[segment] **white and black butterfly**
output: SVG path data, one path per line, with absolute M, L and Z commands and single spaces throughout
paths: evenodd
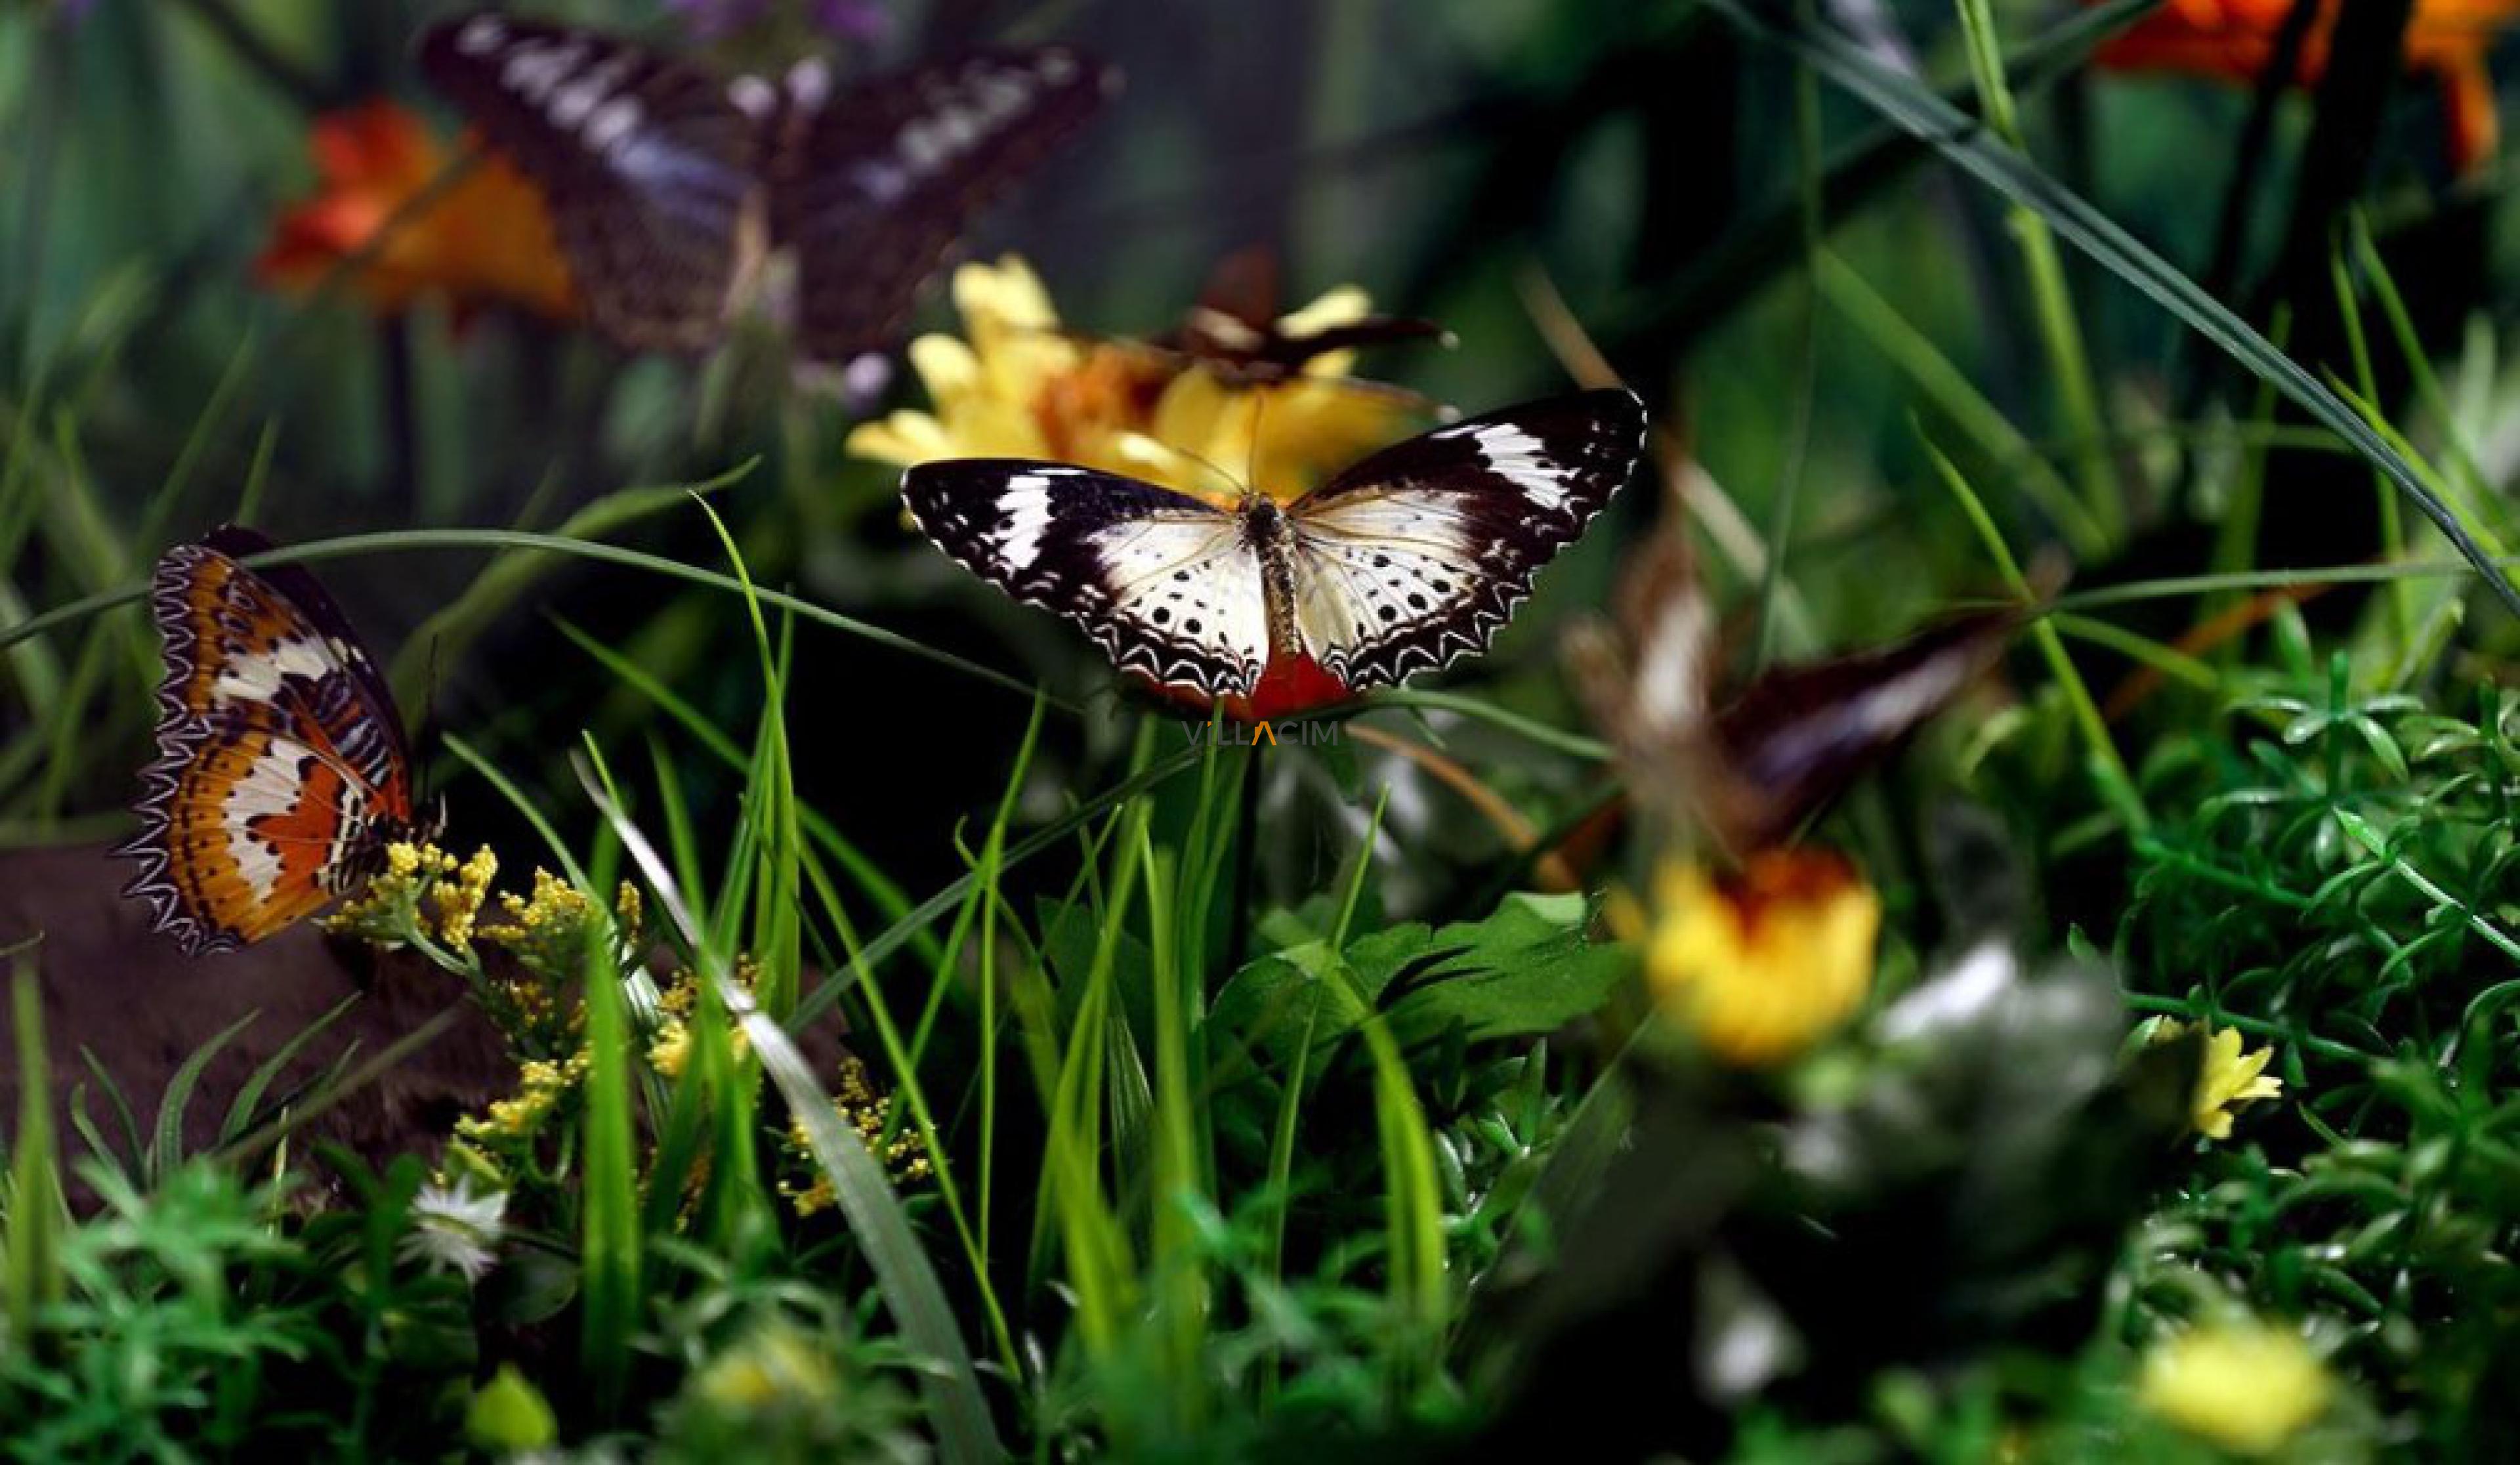
M 718 343 L 731 317 L 759 302 L 787 323 L 802 356 L 833 364 L 890 346 L 904 329 L 917 295 L 978 209 L 1034 167 L 1095 114 L 1116 86 L 1116 72 L 1065 47 L 981 54 L 837 88 L 822 62 L 800 63 L 780 83 L 749 75 L 727 80 L 671 57 L 597 32 L 483 12 L 431 28 L 420 43 L 421 69 L 544 195 L 575 287 L 593 325 L 630 348 L 695 352 Z
M 1146 482 L 1072 466 L 1021 460 L 953 460 L 911 468 L 902 493 L 916 524 L 955 560 L 1021 601 L 1056 612 L 1082 626 L 1120 667 L 1214 700 L 1250 694 L 1270 666 L 1306 657 L 1351 692 L 1395 681 L 1484 649 L 1529 592 L 1536 572 L 1576 536 L 1632 474 L 1642 449 L 1645 419 L 1639 399 L 1624 390 L 1598 390 L 1518 406 L 1448 426 L 1371 455 L 1287 506 L 1251 491 L 1232 510 Z

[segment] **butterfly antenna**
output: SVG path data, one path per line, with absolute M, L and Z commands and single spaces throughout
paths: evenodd
M 1160 445 L 1167 451 L 1193 462 L 1206 469 L 1219 480 L 1240 490 L 1246 486 L 1230 471 L 1214 460 L 1187 447 L 1168 443 Z

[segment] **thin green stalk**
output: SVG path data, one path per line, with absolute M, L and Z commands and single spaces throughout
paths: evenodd
M 2461 431 L 2461 417 L 2439 379 L 2406 303 L 2372 237 L 2367 218 L 2358 210 L 2349 223 L 2349 235 L 2362 278 L 2370 286 L 2420 398 L 2438 414 L 2448 454 L 2465 500 L 2463 518 L 2473 526 L 2481 523 L 2498 496 L 2482 470 Z M 2489 538 L 2488 549 L 2497 548 Z
M 580 1281 L 582 1300 L 581 1356 L 590 1376 L 597 1410 L 609 1419 L 625 1400 L 632 1343 L 641 1326 L 641 1243 L 636 1162 L 630 1098 L 631 1031 L 608 925 L 599 922 L 589 929 L 583 988 L 589 1064 L 584 1083 L 582 1208 Z
M 1816 276 L 1828 300 L 1990 459 L 2018 466 L 2020 490 L 2047 515 L 2079 557 L 2096 559 L 2108 553 L 2111 533 L 2023 434 L 1936 346 L 1833 252 L 1822 252 Z
M 663 858 L 581 762 L 581 782 L 657 897 L 655 902 L 692 952 L 702 978 L 714 985 L 805 1135 L 816 1164 L 828 1180 L 907 1348 L 922 1358 L 917 1376 L 937 1437 L 939 1456 L 950 1465 L 973 1465 L 1006 1458 L 969 1356 L 934 1271 L 878 1164 L 853 1130 L 840 1122 L 824 1088 L 786 1030 L 759 1011 L 749 994 L 732 979 L 724 954 L 705 943 Z
M 2114 744 L 2096 705 L 2051 623 L 2043 618 L 2032 622 L 2030 632 L 2068 702 L 2068 706 L 2102 779 L 2103 790 L 2137 835 L 2148 831 L 2150 821 L 2133 778 Z M 2027 604 L 2037 598 L 1987 509 L 1958 469 L 1928 441 L 1927 450 L 1958 502 L 1976 529 L 2009 587 Z
M 313 563 L 371 554 L 422 550 L 544 550 L 636 570 L 739 596 L 747 592 L 736 577 L 618 546 L 522 530 L 470 528 L 466 529 L 406 529 L 340 536 L 283 547 L 244 559 L 248 567 Z M 806 620 L 866 639 L 894 651 L 946 665 L 1029 699 L 1036 693 L 1034 685 L 935 649 L 914 639 L 832 611 L 785 592 L 761 587 L 752 592 L 762 604 L 791 612 Z M 0 648 L 147 598 L 146 582 L 132 582 L 62 605 L 0 631 Z M 1054 698 L 1052 706 L 1079 716 L 1083 710 L 1071 702 Z
M 2211 568 L 2217 573 L 2244 572 L 2255 561 L 2263 507 L 2266 471 L 2272 448 L 2277 444 L 2272 435 L 2276 397 L 2273 383 L 2261 380 L 2252 401 L 2250 424 L 2266 435 L 2245 446 L 2217 529 Z M 2278 305 L 2270 326 L 2270 338 L 2279 350 L 2289 339 L 2291 306 L 2288 302 Z M 2209 615 L 2220 612 L 2233 602 L 2210 603 L 2204 608 Z M 2239 649 L 2234 645 L 2227 655 L 2235 659 Z
M 2184 654 L 2172 647 L 2105 621 L 2068 614 L 2055 614 L 2047 618 L 2060 633 L 2102 646 L 2166 676 L 2210 693 L 2220 689 L 2223 680 L 2211 664 Z
M 1826 26 L 1794 31 L 1741 0 L 1700 0 L 1743 32 L 1804 58 L 1853 96 L 2009 201 L 2035 209 L 2055 233 L 2277 389 L 2386 474 L 2476 571 L 2506 611 L 2520 618 L 2520 588 L 2439 494 L 2425 484 L 2395 447 L 2318 379 L 2098 209 L 2008 149 L 1989 141 L 1964 113 Z
M 35 1347 L 42 1313 L 64 1298 L 66 1284 L 59 1258 L 60 1238 L 66 1214 L 59 1175 L 39 981 L 33 961 L 22 952 L 14 963 L 13 1007 L 20 1105 L 11 1157 L 11 1185 L 5 1229 L 6 1301 L 11 1347 L 22 1353 Z
M 2345 331 L 2358 387 L 2364 401 L 2378 402 L 2379 390 L 2362 320 L 2360 302 L 2341 251 L 2331 248 L 2328 266 L 2340 321 Z M 2405 558 L 2407 547 L 2405 528 L 2397 496 L 2386 479 L 2375 470 L 2372 475 L 2380 530 L 2382 559 L 2393 562 Z M 2384 597 L 2392 655 L 2405 657 L 2416 613 L 2409 582 L 2395 582 Z
M 2053 380 L 2059 413 L 2075 435 L 2094 444 L 2105 436 L 2105 426 L 2086 347 L 2054 236 L 2044 219 L 2028 206 L 2016 203 L 2007 209 L 2007 223 L 2019 243 L 2029 274 L 2038 324 Z M 1988 128 L 2014 152 L 2027 154 L 1988 0 L 1956 0 L 1974 82 Z M 2084 499 L 2093 523 L 2109 544 L 2124 537 L 2127 514 L 2105 453 L 2092 446 L 2077 454 Z
M 1794 83 L 1794 121 L 1796 176 L 1804 269 L 1795 387 L 1783 466 L 1780 472 L 1767 535 L 1769 550 L 1761 572 L 1753 661 L 1753 671 L 1766 669 L 1778 653 L 1785 573 L 1807 464 L 1818 389 L 1822 304 L 1818 276 L 1825 228 L 1823 188 L 1820 174 L 1822 141 L 1818 75 L 1807 66 L 1796 66 Z M 1800 0 L 1806 18 L 1813 10 L 1809 0 Z
M 1156 850 L 1146 823 L 1139 824 L 1134 854 L 1143 872 L 1152 984 L 1155 1101 L 1152 1118 L 1152 1189 L 1149 1225 L 1149 1264 L 1156 1282 L 1167 1373 L 1166 1388 L 1175 1427 L 1189 1435 L 1199 1427 L 1207 1411 L 1200 1356 L 1205 1340 L 1209 1291 L 1195 1210 L 1207 1207 L 1195 1137 L 1198 1126 L 1197 1083 L 1192 1072 L 1196 999 L 1184 991 L 1173 900 L 1176 864 L 1169 851 Z

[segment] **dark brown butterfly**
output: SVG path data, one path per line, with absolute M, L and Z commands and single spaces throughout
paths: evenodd
M 1695 571 L 1685 509 L 1677 493 L 1667 500 L 1663 529 L 1634 556 L 1615 596 L 1612 624 L 1588 624 L 1568 638 L 1578 689 L 1617 750 L 1631 794 L 1659 818 L 1694 825 L 1730 853 L 1740 855 L 1778 845 L 1947 707 L 1997 663 L 2023 617 L 2012 609 L 1967 613 L 1899 641 L 1823 661 L 1776 667 L 1755 677 L 1728 699 L 1718 696 L 1717 619 Z
M 1063 47 L 978 54 L 839 88 L 822 62 L 801 63 L 778 82 L 748 75 L 728 80 L 669 56 L 593 31 L 483 12 L 430 29 L 420 43 L 421 69 L 545 195 L 576 290 L 594 325 L 630 348 L 695 352 L 719 343 L 731 317 L 759 302 L 788 325 L 801 356 L 832 364 L 889 347 L 903 332 L 917 295 L 979 209 L 1028 172 L 1094 115 L 1117 84 L 1116 72 Z
M 1373 315 L 1309 331 L 1289 332 L 1282 319 L 1281 267 L 1274 250 L 1254 245 L 1228 256 L 1216 266 L 1197 300 L 1176 331 L 1149 343 L 1189 356 L 1231 386 L 1271 386 L 1302 374 L 1309 363 L 1330 352 L 1417 340 L 1450 340 L 1450 334 L 1439 324 L 1421 319 Z

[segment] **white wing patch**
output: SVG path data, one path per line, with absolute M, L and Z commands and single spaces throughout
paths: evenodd
M 1293 544 L 1296 625 L 1311 656 L 1352 689 L 1399 679 L 1483 650 L 1527 592 L 1527 581 L 1502 580 L 1450 496 L 1400 492 L 1352 499 L 1296 521 Z
M 1124 669 L 1140 669 L 1163 684 L 1190 687 L 1208 693 L 1247 692 L 1258 680 L 1268 655 L 1268 623 L 1265 594 L 1258 560 L 1244 542 L 1238 519 L 1204 512 L 1128 520 L 1097 531 L 1089 540 L 1102 562 L 1108 600 L 1102 627 L 1088 620 L 1088 630 Z
M 1393 445 L 1351 467 L 1298 501 L 1288 513 L 1297 627 L 1315 661 L 1353 690 L 1392 682 L 1484 650 L 1530 592 L 1536 573 L 1579 534 L 1632 473 L 1642 447 L 1645 420 L 1637 398 L 1622 390 L 1598 390 L 1508 408 Z

